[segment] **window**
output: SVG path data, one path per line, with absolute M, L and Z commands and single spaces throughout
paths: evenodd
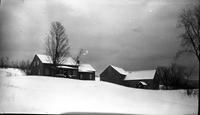
M 33 64 L 34 68 L 35 67 L 39 66 L 39 61 L 34 61 Z
M 33 64 L 34 67 L 36 67 L 36 61 L 34 61 Z
M 68 75 L 71 75 L 71 73 L 69 69 L 68 71 Z
M 92 74 L 89 74 L 89 79 L 92 79 Z
M 76 75 L 76 70 L 73 70 L 73 75 Z
M 80 73 L 80 79 L 84 78 L 83 77 L 82 73 L 81 75 Z
M 45 68 L 45 75 L 49 75 L 49 69 L 47 68 Z
M 39 66 L 39 59 L 37 62 L 37 66 Z
M 62 69 L 60 69 L 59 72 L 61 75 L 63 73 Z
M 40 69 L 38 69 L 38 75 L 40 75 Z

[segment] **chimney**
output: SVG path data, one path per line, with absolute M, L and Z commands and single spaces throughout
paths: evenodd
M 77 62 L 78 66 L 80 63 L 80 61 L 78 59 Z

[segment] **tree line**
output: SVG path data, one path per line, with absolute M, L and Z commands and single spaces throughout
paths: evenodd
M 30 69 L 29 69 L 31 62 L 28 60 L 15 61 L 11 60 L 10 59 L 10 58 L 6 56 L 4 57 L 0 57 L 0 68 L 18 68 L 22 70 L 27 74 L 30 74 Z

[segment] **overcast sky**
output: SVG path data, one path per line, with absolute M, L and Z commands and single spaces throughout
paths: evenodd
M 0 54 L 3 56 L 8 56 L 14 60 L 31 59 L 31 60 L 36 53 L 44 53 L 44 42 L 50 28 L 50 23 L 53 21 L 60 21 L 64 26 L 69 37 L 72 55 L 75 56 L 81 48 L 87 49 L 89 53 L 81 58 L 82 63 L 90 63 L 97 69 L 97 73 L 101 72 L 106 67 L 111 64 L 123 68 L 128 71 L 137 70 L 151 69 L 161 65 L 167 65 L 172 62 L 172 58 L 180 47 L 179 46 L 180 42 L 177 38 L 180 31 L 176 28 L 178 15 L 182 10 L 182 9 L 195 0 L 61 0 L 1 0 L 0 13 Z

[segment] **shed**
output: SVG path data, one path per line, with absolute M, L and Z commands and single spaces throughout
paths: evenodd
M 95 72 L 96 70 L 89 64 L 80 64 L 78 68 L 79 78 L 81 80 L 95 80 Z
M 124 78 L 125 78 L 128 73 L 127 71 L 126 71 L 122 68 L 117 67 L 112 65 L 109 65 L 100 75 L 100 81 L 104 81 L 113 83 L 123 85 Z

